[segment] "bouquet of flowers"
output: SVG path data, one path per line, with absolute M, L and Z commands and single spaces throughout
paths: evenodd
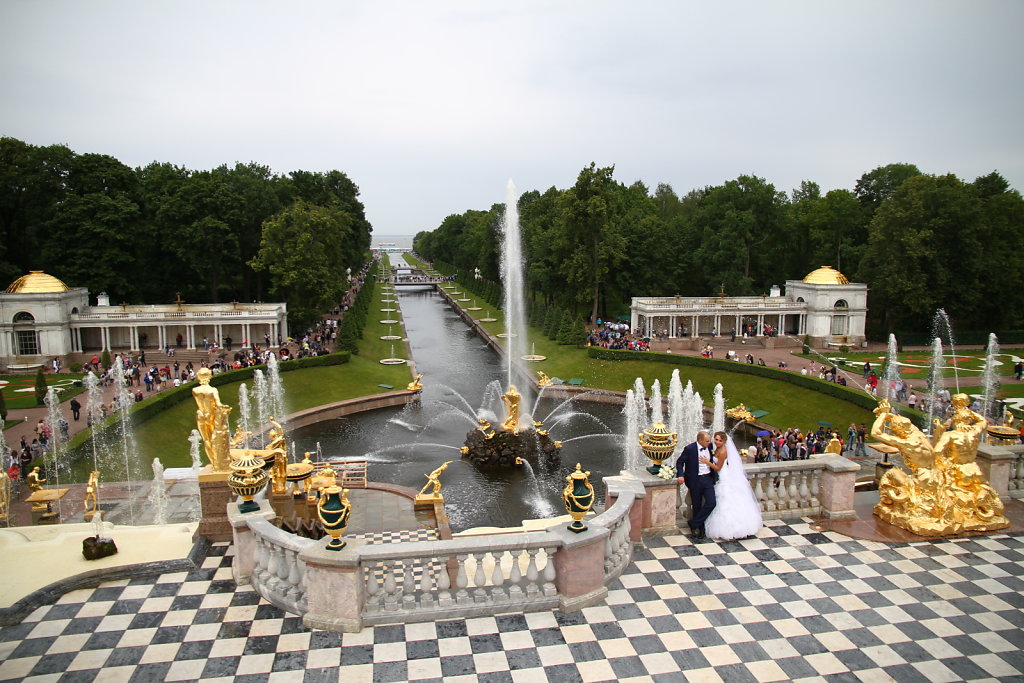
M 667 480 L 676 478 L 677 474 L 675 468 L 668 464 L 662 464 L 660 469 L 657 475 L 660 478 Z

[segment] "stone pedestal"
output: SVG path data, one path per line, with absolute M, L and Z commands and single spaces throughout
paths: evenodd
M 300 558 L 305 564 L 305 581 L 308 610 L 302 621 L 307 627 L 333 631 L 358 632 L 362 629 L 361 612 L 364 598 L 363 591 L 363 582 L 359 572 L 357 548 L 362 545 L 362 540 L 350 540 L 342 551 L 328 551 L 325 547 L 330 538 L 326 538 L 301 553 Z
M 679 487 L 675 478 L 667 480 L 650 474 L 645 470 L 630 470 L 621 472 L 622 476 L 639 481 L 645 489 L 645 494 L 640 502 L 641 512 L 641 527 L 644 535 L 667 535 L 679 533 L 676 521 L 676 511 L 679 504 Z
M 199 472 L 198 477 L 201 506 L 201 520 L 194 536 L 205 537 L 213 541 L 232 541 L 232 528 L 227 515 L 227 504 L 235 501 L 236 497 L 228 486 L 227 481 L 230 472 L 215 472 L 212 466 L 208 465 Z
M 1017 453 L 1021 451 L 1021 447 L 1006 447 L 983 444 L 979 446 L 976 461 L 979 468 L 997 494 L 1004 500 L 1009 497 L 1009 483 L 1012 469 L 1018 457 Z
M 859 465 L 835 454 L 828 454 L 819 459 L 825 464 L 825 468 L 821 475 L 819 485 L 819 498 L 822 508 L 822 514 L 828 519 L 851 519 L 857 517 L 854 508 L 854 497 L 856 478 L 861 469 Z
M 435 505 L 440 505 L 443 509 L 444 501 L 443 495 L 439 493 L 421 493 L 416 495 L 414 503 L 414 509 L 435 509 Z
M 559 609 L 564 612 L 570 612 L 598 603 L 606 598 L 608 590 L 604 583 L 605 544 L 610 532 L 605 528 L 592 527 L 580 533 L 574 533 L 563 527 L 554 527 L 547 531 L 562 539 L 562 545 L 553 557 L 556 573 L 555 583 L 560 601 Z

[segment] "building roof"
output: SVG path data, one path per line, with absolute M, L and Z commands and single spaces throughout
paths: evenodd
M 29 273 L 20 277 L 10 284 L 6 289 L 6 293 L 55 293 L 67 291 L 69 287 L 59 279 L 42 271 L 30 271 Z
M 834 285 L 838 284 L 843 285 L 850 284 L 848 278 L 840 272 L 829 266 L 821 266 L 804 277 L 802 282 L 810 284 L 815 284 Z

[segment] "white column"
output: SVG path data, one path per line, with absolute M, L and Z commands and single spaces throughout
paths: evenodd
M 764 318 L 764 313 L 759 313 L 757 317 L 758 322 L 757 323 L 757 327 L 755 336 L 759 337 L 763 336 Z
M 636 330 L 639 322 L 639 315 L 635 306 L 631 307 L 631 311 L 630 330 Z
M 695 338 L 698 334 L 698 327 L 699 317 L 695 314 L 691 316 L 691 321 L 690 336 Z
M 780 319 L 779 324 L 779 334 L 785 335 L 785 328 L 786 314 L 780 314 L 779 319 Z

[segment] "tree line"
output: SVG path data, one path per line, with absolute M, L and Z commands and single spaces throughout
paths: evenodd
M 222 165 L 211 170 L 196 170 L 158 161 L 133 169 L 110 155 L 74 152 L 64 145 L 35 146 L 7 136 L 0 140 L 0 281 L 9 282 L 31 270 L 43 270 L 74 286 L 85 286 L 94 294 L 105 290 L 113 303 L 156 303 L 173 301 L 178 293 L 189 302 L 285 300 L 288 304 L 290 324 L 299 330 L 313 322 L 318 311 L 334 306 L 347 287 L 345 268 L 358 271 L 367 258 L 371 231 L 357 187 L 342 171 L 313 172 L 300 170 L 280 175 L 257 163 Z
M 852 280 L 869 284 L 869 332 L 877 336 L 893 331 L 928 330 L 935 309 L 943 307 L 960 330 L 1019 330 L 1024 319 L 1024 200 L 997 171 L 968 183 L 952 175 L 923 175 L 915 164 L 899 163 L 882 166 L 862 175 L 852 190 L 838 189 L 823 193 L 818 184 L 807 180 L 787 194 L 763 178 L 748 175 L 679 195 L 666 183 L 651 190 L 639 181 L 628 186 L 613 179 L 614 168 L 589 164 L 570 188 L 524 192 L 518 201 L 528 290 L 538 300 L 593 319 L 626 313 L 631 296 L 689 296 L 766 294 L 772 284 L 800 278 L 821 265 L 832 265 Z M 498 281 L 503 204 L 447 216 L 435 230 L 417 233 L 413 248 L 424 257 L 468 272 L 478 267 L 485 278 Z

